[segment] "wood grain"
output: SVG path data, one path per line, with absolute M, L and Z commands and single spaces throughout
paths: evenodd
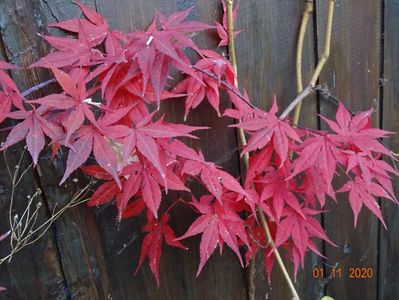
M 390 131 L 399 132 L 399 104 L 398 100 L 399 92 L 399 76 L 397 59 L 399 51 L 399 33 L 397 29 L 399 28 L 399 3 L 396 1 L 385 1 L 384 22 L 384 56 L 383 65 L 384 71 L 382 85 L 383 83 L 383 128 Z M 399 283 L 397 274 L 399 266 L 397 258 L 397 253 L 399 253 L 399 242 L 398 238 L 399 226 L 399 211 L 397 205 L 392 204 L 388 201 L 382 201 L 382 207 L 383 215 L 388 228 L 388 232 L 380 225 L 379 263 L 378 277 L 379 285 L 378 293 L 379 299 L 390 299 L 395 295 L 399 295 Z M 385 143 L 391 151 L 399 152 L 399 135 L 396 133 Z M 396 178 L 393 185 L 397 196 L 399 193 L 399 182 Z
M 373 106 L 377 111 L 373 116 L 374 126 L 379 126 L 379 84 L 380 32 L 381 28 L 380 9 L 381 1 L 342 1 L 336 0 L 335 7 L 331 48 L 331 55 L 320 77 L 320 84 L 328 86 L 330 92 L 354 111 L 366 110 Z M 337 299 L 376 299 L 377 279 L 348 279 L 348 268 L 353 267 L 370 267 L 377 271 L 378 231 L 378 221 L 364 207 L 361 211 L 356 229 L 353 228 L 353 214 L 348 203 L 347 195 L 338 197 L 338 206 L 331 200 L 326 208 L 330 210 L 324 217 L 324 226 L 328 236 L 339 246 L 335 248 L 327 244 L 325 250 L 325 256 L 329 259 L 325 260 L 326 275 L 329 276 L 332 267 L 336 266 L 344 268 L 345 278 L 327 280 L 327 295 Z M 321 53 L 324 42 L 324 35 L 327 7 L 327 1 L 317 1 L 317 21 L 319 53 Z M 331 118 L 335 116 L 336 106 L 323 100 L 320 104 L 321 114 Z M 340 187 L 339 179 L 335 186 Z

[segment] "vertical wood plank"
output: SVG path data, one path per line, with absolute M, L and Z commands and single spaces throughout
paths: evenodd
M 399 54 L 399 4 L 397 1 L 385 0 L 384 21 L 384 58 L 383 62 L 384 74 L 383 99 L 383 128 L 390 131 L 399 132 L 399 104 L 398 100 L 399 92 L 399 76 L 397 58 Z M 399 253 L 399 241 L 398 237 L 399 231 L 399 222 L 398 224 L 399 213 L 398 206 L 386 201 L 382 201 L 382 207 L 383 215 L 388 228 L 388 232 L 380 225 L 379 270 L 379 289 L 378 293 L 379 299 L 394 299 L 399 293 L 399 287 L 397 279 L 397 272 L 399 265 L 397 258 L 397 253 Z M 394 134 L 386 143 L 387 147 L 393 151 L 398 152 L 399 146 L 399 139 L 398 134 Z M 399 182 L 396 178 L 393 185 L 397 196 L 399 192 Z
M 55 241 L 51 231 L 44 235 L 43 239 L 36 243 L 34 247 L 29 247 L 15 255 L 11 263 L 3 265 L 0 269 L 0 280 L 8 289 L 5 293 L 1 293 L 0 297 L 11 299 L 26 299 L 49 298 L 66 299 L 66 288 L 65 279 L 59 259 Z M 0 1 L 0 22 L 2 46 L 2 58 L 19 65 L 25 66 L 31 63 L 39 51 L 38 45 L 32 44 L 30 38 L 36 38 L 35 31 L 41 27 L 41 15 L 37 14 L 36 5 L 28 1 Z M 8 207 L 10 202 L 11 182 L 5 163 L 4 157 L 2 152 L 0 163 L 0 175 L 1 189 L 0 212 L 3 217 L 0 222 L 2 230 L 8 227 Z M 28 201 L 26 197 L 34 194 L 37 185 L 31 168 L 26 174 L 16 190 L 15 196 L 16 209 L 12 214 L 21 213 L 25 208 Z M 34 82 L 35 78 L 39 77 L 39 73 L 33 72 L 28 73 L 17 71 L 11 73 L 22 90 Z M 8 150 L 7 158 L 11 168 L 15 168 L 24 146 L 19 144 Z M 41 209 L 37 220 L 39 224 L 48 218 L 48 213 L 43 199 L 39 197 L 44 204 Z M 5 241 L 1 245 L 1 256 L 8 254 L 10 250 Z M 29 166 L 30 162 L 26 154 L 19 168 L 23 170 Z M 0 141 L 4 141 L 6 134 L 2 132 Z M 9 279 L 3 283 L 3 278 Z M 5 122 L 6 126 L 12 124 Z
M 92 216 L 87 216 L 87 211 L 77 208 L 64 214 L 50 229 L 49 234 L 38 245 L 51 242 L 50 236 L 55 236 L 57 248 L 53 249 L 55 258 L 61 275 L 65 285 L 61 290 L 63 297 L 73 297 L 77 296 L 83 299 L 102 299 L 108 296 L 108 280 L 105 274 L 102 254 Z M 46 44 L 35 32 L 43 33 L 46 29 L 46 13 L 50 14 L 49 19 L 53 22 L 60 19 L 53 6 L 56 1 L 33 1 L 20 0 L 2 2 L 2 18 L 4 29 L 2 36 L 6 54 L 9 60 L 24 67 L 28 66 L 48 51 Z M 43 190 L 43 200 L 51 213 L 54 209 L 66 204 L 70 199 L 74 191 L 63 187 L 59 187 L 58 183 L 64 171 L 63 166 L 64 161 L 61 156 L 50 162 L 47 149 L 42 152 L 42 158 L 37 168 L 36 186 Z M 22 90 L 39 83 L 45 80 L 48 74 L 45 70 L 37 69 L 12 72 L 15 79 Z M 70 10 L 71 18 L 76 16 L 78 10 L 72 2 L 68 1 L 69 5 L 66 5 L 66 1 L 59 1 L 59 10 L 65 12 Z M 40 290 L 23 288 L 21 290 L 29 293 L 29 299 L 39 297 Z M 42 282 L 44 289 L 53 281 L 51 272 L 44 271 L 48 282 Z M 34 174 L 29 173 L 29 179 L 34 182 Z M 40 258 L 34 258 L 33 263 L 41 263 Z M 41 218 L 42 222 L 50 216 L 48 215 Z M 45 293 L 39 298 L 48 298 Z M 41 90 L 36 96 L 43 95 Z M 19 266 L 18 271 L 25 268 Z M 47 256 L 51 255 L 47 249 Z M 31 248 L 38 247 L 34 244 Z
M 250 97 L 255 104 L 263 109 L 269 109 L 272 103 L 273 95 L 276 95 L 281 112 L 296 97 L 296 55 L 297 41 L 302 15 L 305 5 L 305 1 L 240 1 L 237 29 L 245 29 L 236 39 L 236 48 L 238 64 L 238 75 L 240 87 L 246 89 Z M 256 263 L 256 299 L 289 299 L 291 295 L 286 282 L 278 266 L 274 267 L 271 284 L 269 288 L 263 268 L 263 259 L 259 256 Z M 304 269 L 299 271 L 296 285 L 299 295 L 305 299 L 312 299 L 320 293 L 320 285 L 311 275 L 311 268 L 320 262 L 320 258 L 310 253 L 307 257 Z M 314 66 L 314 41 L 313 18 L 311 17 L 308 25 L 304 43 L 303 56 L 303 81 L 305 86 L 310 79 Z M 316 97 L 313 95 L 306 99 L 302 107 L 300 125 L 317 129 L 317 120 L 316 116 L 317 108 Z M 292 263 L 287 263 L 291 275 L 293 273 Z
M 379 81 L 380 33 L 380 1 L 369 0 L 365 1 L 356 0 L 348 1 L 336 0 L 335 7 L 331 45 L 331 55 L 320 77 L 320 83 L 327 85 L 333 95 L 334 95 L 354 111 L 366 110 L 373 106 L 377 111 L 373 116 L 374 127 L 379 125 Z M 376 299 L 377 278 L 365 279 L 348 279 L 349 267 L 369 267 L 376 271 L 377 265 L 378 223 L 376 218 L 370 214 L 368 210 L 363 207 L 356 229 L 353 229 L 353 214 L 346 196 L 338 197 L 338 205 L 330 201 L 327 207 L 330 211 L 325 214 L 325 229 L 330 238 L 339 246 L 335 248 L 326 245 L 326 276 L 329 276 L 332 266 L 343 267 L 343 278 L 329 279 L 327 283 L 327 295 L 331 296 L 336 299 Z M 317 1 L 317 21 L 319 54 L 323 51 L 327 7 L 328 1 Z M 335 116 L 336 106 L 321 99 L 321 114 L 331 118 Z M 336 188 L 341 186 L 338 179 Z

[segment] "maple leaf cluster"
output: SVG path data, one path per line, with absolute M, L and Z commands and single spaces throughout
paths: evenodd
M 166 16 L 158 11 L 146 30 L 123 33 L 109 28 L 108 24 L 102 16 L 78 2 L 86 19 L 73 19 L 50 25 L 69 32 L 68 37 L 42 36 L 55 49 L 29 67 L 49 68 L 63 91 L 32 100 L 25 99 L 5 70 L 17 67 L 0 61 L 0 123 L 7 118 L 19 120 L 1 146 L 2 151 L 24 139 L 35 166 L 48 140 L 54 157 L 61 147 L 68 150 L 65 172 L 61 181 L 62 185 L 79 167 L 89 176 L 101 181 L 87 205 L 94 206 L 114 202 L 118 212 L 117 220 L 145 215 L 147 223 L 142 229 L 144 234 L 137 271 L 147 257 L 152 271 L 159 285 L 158 271 L 163 244 L 187 250 L 181 240 L 201 233 L 199 274 L 218 245 L 221 253 L 225 244 L 236 254 L 241 264 L 245 265 L 239 247 L 246 248 L 246 264 L 259 250 L 264 252 L 266 270 L 270 273 L 274 261 L 273 248 L 267 244 L 264 232 L 256 217 L 257 206 L 267 215 L 276 248 L 284 248 L 297 270 L 309 250 L 321 255 L 316 246 L 315 239 L 322 239 L 333 245 L 325 233 L 316 216 L 322 212 L 327 199 L 337 200 L 336 193 L 348 193 L 356 224 L 360 210 L 364 205 L 383 221 L 377 198 L 384 197 L 396 202 L 390 176 L 399 174 L 380 157 L 391 153 L 379 142 L 390 133 L 371 127 L 370 111 L 359 113 L 352 117 L 346 108 L 340 103 L 335 121 L 323 118 L 332 131 L 303 130 L 292 127 L 288 119 L 280 120 L 276 101 L 268 112 L 252 107 L 248 96 L 234 87 L 235 76 L 233 68 L 226 58 L 212 50 L 199 48 L 190 37 L 190 33 L 217 29 L 223 46 L 227 44 L 227 18 L 225 13 L 222 24 L 214 26 L 186 20 L 190 13 L 189 9 Z M 218 115 L 238 119 L 232 127 L 242 128 L 249 136 L 248 144 L 242 149 L 242 155 L 250 153 L 249 167 L 242 184 L 214 163 L 206 160 L 202 153 L 183 143 L 179 138 L 196 138 L 192 132 L 208 128 L 171 123 L 156 115 L 162 102 L 176 97 L 185 101 L 185 117 L 206 99 Z M 198 212 L 199 216 L 182 236 L 177 238 L 168 221 L 170 208 L 161 210 L 162 197 L 171 190 L 180 191 L 192 196 L 189 203 L 179 199 Z M 188 179 L 196 181 L 208 191 L 197 200 L 191 193 L 187 185 Z M 234 107 L 220 112 L 219 102 L 222 91 L 227 93 Z M 186 78 L 176 84 L 171 80 L 172 69 L 184 74 Z M 338 176 L 345 181 L 341 188 L 335 190 L 331 181 Z M 184 49 L 196 51 L 198 59 L 194 60 Z M 94 160 L 87 162 L 92 155 Z

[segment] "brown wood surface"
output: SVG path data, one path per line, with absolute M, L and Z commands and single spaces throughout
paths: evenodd
M 398 69 L 399 37 L 399 3 L 396 1 L 389 0 L 385 1 L 384 18 L 384 35 L 383 76 L 384 80 L 381 83 L 383 87 L 383 128 L 390 131 L 399 132 L 399 74 Z M 398 261 L 399 245 L 398 233 L 399 231 L 399 222 L 398 224 L 399 212 L 397 207 L 385 200 L 382 204 L 383 215 L 388 228 L 388 232 L 380 225 L 379 258 L 379 270 L 378 274 L 379 286 L 378 293 L 379 299 L 389 300 L 395 295 L 399 295 L 399 278 L 397 274 L 399 267 Z M 399 152 L 399 138 L 397 133 L 392 138 L 385 143 L 392 151 Z M 394 184 L 395 193 L 399 193 L 399 181 L 395 179 Z
M 320 84 L 326 84 L 332 94 L 354 111 L 366 110 L 373 106 L 377 112 L 373 115 L 374 125 L 379 127 L 379 115 L 380 35 L 381 25 L 380 12 L 381 2 L 372 0 L 341 1 L 337 0 L 335 6 L 330 57 L 320 77 Z M 327 244 L 325 250 L 326 259 L 324 266 L 328 277 L 333 266 L 341 267 L 344 271 L 343 278 L 328 279 L 326 283 L 326 294 L 336 299 L 376 299 L 377 293 L 377 280 L 376 276 L 370 279 L 348 279 L 349 267 L 371 267 L 376 273 L 378 268 L 378 222 L 376 217 L 370 214 L 364 206 L 359 216 L 357 228 L 353 229 L 354 219 L 346 195 L 337 197 L 338 205 L 331 201 L 327 207 L 330 211 L 324 215 L 324 227 L 329 237 L 339 246 L 335 248 Z M 328 1 L 317 1 L 317 9 L 318 49 L 320 55 L 324 45 L 326 13 Z M 334 117 L 336 110 L 336 105 L 321 99 L 320 105 L 321 113 L 328 117 Z M 341 183 L 337 179 L 337 188 Z
M 158 289 L 147 262 L 135 276 L 142 238 L 140 229 L 144 222 L 142 218 L 116 223 L 114 205 L 91 209 L 83 205 L 67 212 L 55 224 L 42 240 L 15 256 L 12 263 L 0 268 L 0 286 L 5 286 L 10 290 L 0 294 L 0 299 L 219 299 L 247 299 L 246 271 L 241 268 L 235 256 L 226 246 L 222 258 L 216 252 L 207 263 L 200 276 L 195 278 L 199 260 L 199 237 L 183 241 L 191 249 L 187 252 L 165 246 L 162 255 L 160 269 L 161 285 Z M 328 86 L 331 92 L 355 111 L 375 107 L 374 123 L 389 130 L 398 131 L 397 107 L 399 39 L 397 32 L 399 16 L 399 5 L 394 0 L 385 0 L 384 28 L 382 28 L 382 0 L 336 0 L 331 56 L 320 78 L 320 83 Z M 302 299 L 320 299 L 325 293 L 337 299 L 394 299 L 399 293 L 396 277 L 398 245 L 397 207 L 384 201 L 382 206 L 389 230 L 382 229 L 376 219 L 364 208 L 360 214 L 357 229 L 353 229 L 353 216 L 345 197 L 340 197 L 338 205 L 329 204 L 330 211 L 324 218 L 325 229 L 338 248 L 325 245 L 324 254 L 329 258 L 324 262 L 314 254 L 307 257 L 304 271 L 299 271 L 296 286 Z M 256 105 L 268 110 L 275 94 L 282 111 L 295 96 L 295 63 L 296 41 L 305 1 L 251 0 L 241 1 L 236 28 L 245 30 L 236 39 L 240 89 L 245 88 Z M 82 16 L 80 10 L 69 0 L 0 0 L 0 24 L 1 34 L 0 57 L 22 66 L 27 66 L 50 50 L 35 32 L 46 33 L 46 24 Z M 220 0 L 195 1 L 191 0 L 168 1 L 164 0 L 84 0 L 83 3 L 103 14 L 112 27 L 127 32 L 133 29 L 144 29 L 151 20 L 156 9 L 166 13 L 195 6 L 189 18 L 210 23 L 221 18 Z M 87 180 L 78 172 L 63 187 L 57 187 L 64 170 L 65 153 L 51 162 L 47 148 L 37 167 L 28 172 L 17 193 L 17 201 L 23 204 L 26 196 L 39 187 L 44 191 L 41 200 L 45 203 L 39 220 L 47 218 L 52 209 L 67 202 L 79 186 L 83 186 Z M 213 129 L 199 133 L 200 140 L 190 144 L 202 148 L 208 160 L 222 162 L 225 169 L 235 175 L 240 173 L 238 156 L 232 151 L 238 147 L 234 130 L 226 128 L 230 121 L 225 118 L 219 120 L 209 104 L 205 103 L 189 115 L 188 124 L 208 126 Z M 317 9 L 309 23 L 304 45 L 303 58 L 304 86 L 308 81 L 315 64 L 315 50 L 320 54 L 323 48 L 327 0 L 316 0 Z M 272 280 L 272 288 L 268 285 L 262 266 L 262 259 L 259 255 L 256 270 L 256 299 L 290 299 L 290 294 L 279 270 L 275 268 Z M 346 270 L 350 267 L 372 267 L 376 276 L 369 280 L 338 279 L 317 280 L 312 277 L 312 266 L 324 266 L 327 272 L 335 263 Z M 313 95 L 305 100 L 300 121 L 301 126 L 318 127 L 317 112 L 333 117 L 336 106 Z M 10 72 L 22 90 L 45 80 L 49 75 L 46 71 L 35 69 L 27 71 Z M 197 214 L 185 207 L 179 207 L 171 214 L 171 223 L 177 234 L 183 234 Z M 10 180 L 1 155 L 0 166 L 0 214 L 5 216 L 10 192 Z M 171 121 L 182 121 L 183 103 L 177 99 L 161 107 Z M 217 40 L 214 32 L 207 32 L 194 37 L 202 47 L 217 48 Z M 8 159 L 11 166 L 20 156 L 22 144 L 9 153 Z M 162 210 L 180 196 L 170 192 Z M 399 147 L 399 142 L 396 136 L 388 145 L 394 150 Z M 382 70 L 386 81 L 381 95 L 379 84 Z M 8 250 L 6 244 L 0 242 L 0 253 L 5 254 Z M 7 218 L 0 219 L 0 228 L 6 228 Z M 383 49 L 381 46 L 381 29 L 385 31 Z M 52 34 L 65 34 L 61 30 L 51 29 Z M 384 70 L 380 69 L 381 57 L 384 57 Z M 228 107 L 228 101 L 222 101 L 222 107 Z M 379 119 L 381 106 L 384 119 Z M 22 164 L 29 165 L 27 158 Z M 1 133 L 1 141 L 6 135 Z

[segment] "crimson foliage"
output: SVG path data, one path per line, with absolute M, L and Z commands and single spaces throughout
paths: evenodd
M 2 146 L 3 150 L 25 139 L 35 165 L 45 145 L 47 136 L 55 151 L 62 146 L 69 150 L 64 177 L 60 185 L 79 167 L 88 175 L 102 181 L 88 203 L 89 207 L 101 205 L 115 200 L 119 220 L 145 214 L 148 222 L 142 229 L 146 234 L 143 240 L 138 269 L 147 257 L 151 268 L 159 285 L 158 270 L 163 244 L 187 250 L 179 241 L 201 233 L 199 273 L 218 245 L 221 252 L 225 244 L 234 251 L 242 265 L 244 265 L 239 248 L 246 248 L 246 265 L 258 250 L 264 252 L 266 270 L 270 273 L 274 260 L 273 249 L 267 245 L 263 230 L 256 217 L 256 207 L 260 207 L 267 216 L 276 248 L 283 248 L 293 262 L 296 273 L 309 249 L 320 256 L 314 240 L 320 239 L 334 245 L 326 235 L 316 216 L 322 212 L 327 199 L 336 201 L 336 193 L 347 193 L 356 224 L 360 210 L 364 205 L 383 222 L 377 198 L 381 196 L 397 203 L 390 177 L 399 174 L 380 157 L 392 155 L 379 141 L 391 133 L 371 127 L 370 110 L 353 115 L 340 103 L 334 121 L 321 117 L 332 130 L 328 131 L 298 129 L 291 126 L 289 119 L 279 119 L 276 101 L 269 111 L 253 108 L 234 86 L 235 74 L 229 61 L 214 51 L 199 48 L 189 37 L 192 32 L 217 29 L 223 46 L 227 44 L 227 19 L 213 26 L 187 20 L 190 9 L 166 16 L 158 12 L 146 30 L 123 33 L 110 29 L 104 17 L 77 2 L 86 17 L 49 25 L 69 31 L 73 37 L 42 36 L 55 50 L 30 66 L 51 69 L 63 92 L 54 94 L 30 101 L 22 96 L 13 80 L 3 71 L 16 67 L 0 61 L 0 123 L 7 118 L 21 120 L 12 129 Z M 151 108 L 160 107 L 162 101 L 178 98 L 186 100 L 184 117 L 206 99 L 220 117 L 219 107 L 220 91 L 226 91 L 235 107 L 226 110 L 222 115 L 236 119 L 234 126 L 243 129 L 249 137 L 248 143 L 242 150 L 242 154 L 250 153 L 249 167 L 242 184 L 215 164 L 206 160 L 203 155 L 180 141 L 179 137 L 197 138 L 191 133 L 205 128 L 167 122 L 163 117 L 157 118 Z M 189 177 L 203 185 L 209 193 L 187 203 L 200 214 L 183 236 L 177 238 L 169 224 L 169 211 L 160 210 L 163 195 L 170 190 L 190 192 L 186 184 Z M 186 78 L 169 89 L 172 68 L 184 74 Z M 196 52 L 199 58 L 194 63 L 184 50 L 189 48 Z M 338 175 L 344 183 L 340 189 L 334 189 L 332 182 Z M 84 166 L 92 153 L 96 164 Z M 94 94 L 101 91 L 101 98 Z

